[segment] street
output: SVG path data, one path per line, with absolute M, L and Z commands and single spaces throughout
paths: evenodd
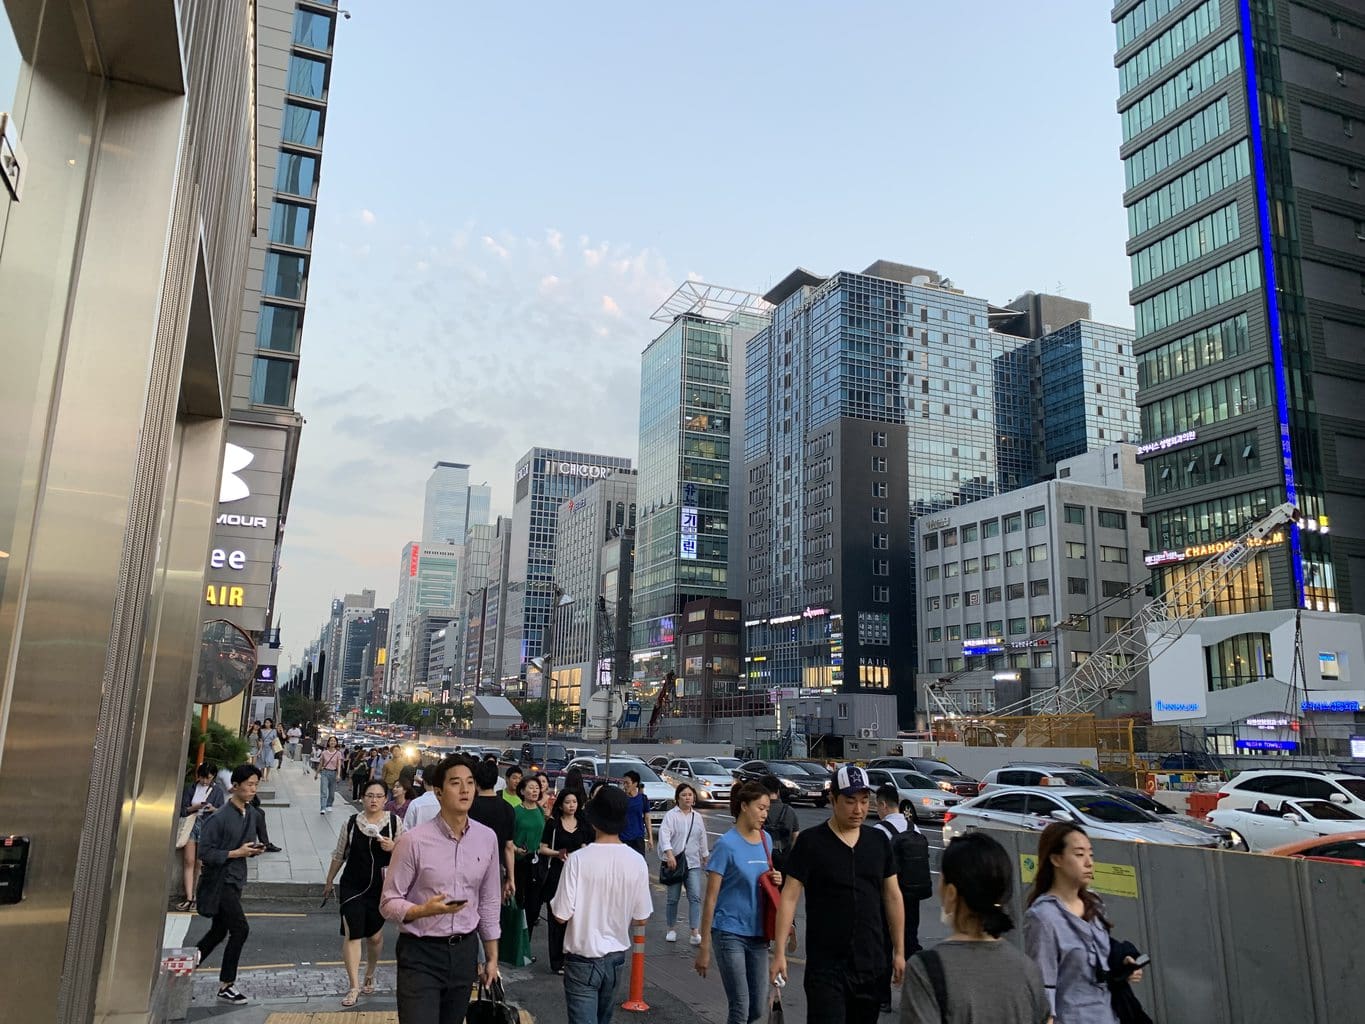
M 353 1010 L 344 1012 L 339 1002 L 347 986 L 341 962 L 339 924 L 335 900 L 320 908 L 321 894 L 300 898 L 297 886 L 277 887 L 289 896 L 271 898 L 271 885 L 248 887 L 245 907 L 252 931 L 242 955 L 238 986 L 252 1001 L 248 1006 L 236 1007 L 214 1003 L 221 949 L 196 971 L 189 1021 L 213 1020 L 231 1024 L 262 1024 L 273 1010 L 335 1011 L 342 1014 L 395 1009 L 393 956 L 394 928 L 388 927 L 375 996 L 363 997 Z M 715 964 L 704 981 L 693 970 L 694 949 L 686 942 L 686 897 L 679 906 L 680 943 L 665 943 L 665 890 L 655 882 L 653 888 L 655 911 L 647 927 L 645 995 L 651 1021 L 674 1024 L 695 1020 L 723 1024 L 727 1004 Z M 542 924 L 533 935 L 532 951 L 541 961 L 524 969 L 503 968 L 509 999 L 530 1012 L 539 1022 L 563 1019 L 561 979 L 549 973 L 546 961 L 546 931 Z M 790 1021 L 805 1020 L 805 1006 L 801 983 L 806 925 L 803 906 L 798 912 L 797 927 L 801 945 L 789 960 L 793 976 L 783 996 Z M 938 918 L 936 898 L 921 904 L 921 939 L 927 943 L 946 934 Z M 208 920 L 173 913 L 170 928 L 185 935 L 184 944 L 191 944 L 208 929 Z M 728 810 L 716 807 L 701 809 L 712 842 L 732 826 Z M 796 807 L 802 829 L 814 827 L 828 819 L 828 809 Z M 925 827 L 931 847 L 931 862 L 935 867 L 942 843 L 938 827 Z M 620 997 L 624 1002 L 628 988 L 623 981 Z M 629 1020 L 632 1015 L 621 1010 L 618 1019 Z M 651 874 L 656 874 L 656 862 L 651 854 Z

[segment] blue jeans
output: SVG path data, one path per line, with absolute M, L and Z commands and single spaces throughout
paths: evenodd
M 320 770 L 320 785 L 321 809 L 325 810 L 331 807 L 334 800 L 337 780 L 335 770 Z
M 685 886 L 689 903 L 689 920 L 691 931 L 696 932 L 700 926 L 704 878 L 704 873 L 702 867 L 690 867 L 683 881 L 668 886 L 667 892 L 665 922 L 671 930 L 677 918 L 677 910 L 682 891 Z
M 768 1010 L 769 974 L 768 942 L 765 938 L 743 936 L 720 930 L 712 930 L 712 942 L 716 964 L 720 972 L 729 1007 L 725 1024 L 752 1024 L 764 1018 Z
M 614 952 L 603 957 L 590 959 L 573 954 L 566 954 L 564 962 L 564 984 L 567 1024 L 610 1024 L 617 1002 L 617 987 L 626 956 L 625 952 Z

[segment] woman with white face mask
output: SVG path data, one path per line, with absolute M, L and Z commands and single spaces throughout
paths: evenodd
M 969 1021 L 990 1021 L 994 1024 L 1045 1024 L 1053 1019 L 1039 968 L 1011 944 L 999 938 L 1015 926 L 1005 907 L 1011 895 L 1012 871 L 1009 856 L 998 842 L 983 833 L 973 832 L 952 840 L 942 856 L 939 892 L 942 919 L 952 933 L 936 947 L 919 952 L 907 962 L 901 1005 L 901 1024 L 964 1024 Z

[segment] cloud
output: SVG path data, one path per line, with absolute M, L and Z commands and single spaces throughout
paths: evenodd
M 561 252 L 563 248 L 563 237 L 560 232 L 552 228 L 546 231 L 547 244 L 556 252 Z
M 360 220 L 366 225 L 372 225 L 376 223 L 376 216 L 370 209 L 362 209 L 360 213 Z
M 621 309 L 614 299 L 608 295 L 602 295 L 602 311 L 614 316 L 621 316 Z
M 540 279 L 540 291 L 547 292 L 559 285 L 560 279 L 556 274 L 547 274 Z
M 486 235 L 481 238 L 485 246 L 499 257 L 505 259 L 510 255 L 509 250 L 502 246 L 490 236 Z

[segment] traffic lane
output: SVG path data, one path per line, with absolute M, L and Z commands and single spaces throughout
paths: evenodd
M 734 822 L 729 813 L 728 805 L 711 805 L 700 808 L 712 845 L 733 826 Z M 919 829 L 926 836 L 930 848 L 931 868 L 937 873 L 938 860 L 944 847 L 941 824 L 933 822 L 920 822 Z M 824 824 L 832 816 L 829 808 L 818 808 L 807 805 L 791 805 L 796 812 L 799 825 L 802 830 Z M 868 824 L 875 824 L 875 819 L 869 819 Z

